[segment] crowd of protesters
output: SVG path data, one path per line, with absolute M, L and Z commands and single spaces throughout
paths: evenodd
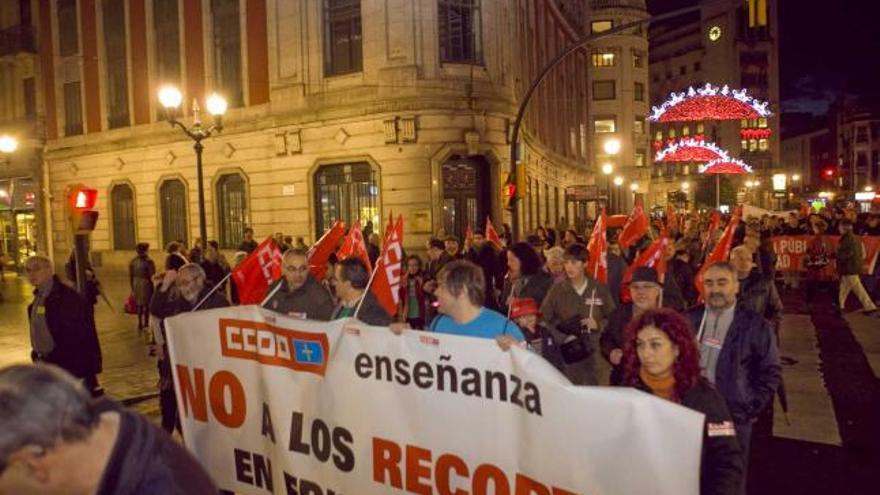
M 282 253 L 281 278 L 270 287 L 263 307 L 294 317 L 322 320 L 355 317 L 371 325 L 388 326 L 397 334 L 409 329 L 496 339 L 503 350 L 518 345 L 540 354 L 576 385 L 609 385 L 634 387 L 706 414 L 700 493 L 744 494 L 753 426 L 765 420 L 782 383 L 778 336 L 783 309 L 778 287 L 797 287 L 802 278 L 784 272 L 778 284 L 772 237 L 779 235 L 811 236 L 803 267 L 808 302 L 822 289 L 834 289 L 832 310 L 843 312 L 850 291 L 856 295 L 866 313 L 877 316 L 877 272 L 868 273 L 860 235 L 880 236 L 880 215 L 856 215 L 852 210 L 826 208 L 820 212 L 743 218 L 735 229 L 729 259 L 705 262 L 731 218 L 707 212 L 654 218 L 646 234 L 631 246 L 621 247 L 615 229 L 608 229 L 607 283 L 589 273 L 591 221 L 582 234 L 570 228 L 562 218 L 555 228 L 538 227 L 521 242 L 514 242 L 506 225 L 490 240 L 484 231 L 472 231 L 463 239 L 441 232 L 426 243 L 425 258 L 414 252 L 404 256 L 397 315 L 388 314 L 369 289 L 370 272 L 367 264 L 355 255 L 338 261 L 332 255 L 323 278 L 316 278 L 309 268 L 309 251 L 302 239 L 275 233 L 272 240 Z M 61 407 L 77 407 L 77 412 L 33 443 L 42 449 L 66 447 L 71 438 L 95 442 L 102 459 L 123 455 L 99 443 L 126 431 L 147 427 L 113 406 L 88 401 L 102 367 L 91 305 L 74 304 L 82 298 L 56 278 L 47 258 L 33 257 L 26 266 L 37 297 L 29 310 L 34 362 L 58 365 L 81 380 L 85 388 L 46 367 L 0 370 L 0 395 L 17 400 L 28 387 L 43 387 L 55 394 Z M 164 320 L 179 313 L 237 304 L 235 284 L 225 284 L 231 270 L 259 246 L 248 228 L 232 264 L 227 261 L 215 241 L 198 242 L 189 250 L 180 241 L 168 244 L 162 271 L 148 256 L 149 245 L 139 243 L 128 270 L 139 329 L 152 328 L 159 365 L 162 426 L 168 433 L 179 427 L 164 332 Z M 670 238 L 665 251 L 665 274 L 647 265 L 629 271 L 629 266 L 658 236 Z M 0 445 L 0 473 L 18 460 L 29 462 L 22 445 Z M 362 233 L 372 265 L 381 254 L 381 239 L 369 223 Z M 59 305 L 83 307 L 77 319 L 57 317 Z M 196 476 L 192 493 L 208 493 L 214 485 Z M 29 410 L 25 406 L 2 413 L 22 422 Z M 149 451 L 142 460 L 155 463 L 157 471 L 170 468 Z M 178 457 L 186 455 L 154 439 L 161 451 Z M 825 268 L 834 260 L 838 279 L 828 281 Z M 842 236 L 835 249 L 825 240 L 827 235 Z M 88 353 L 64 354 L 87 344 Z M 703 293 L 695 288 L 700 273 Z

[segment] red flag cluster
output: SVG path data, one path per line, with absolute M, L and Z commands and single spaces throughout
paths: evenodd
M 281 275 L 281 262 L 282 254 L 270 235 L 232 272 L 232 277 L 238 291 L 239 300 L 241 304 L 257 304 L 261 303 L 269 288 Z
M 649 229 L 649 221 L 640 200 L 638 200 L 631 214 L 627 220 L 618 238 L 618 243 L 621 248 L 626 248 L 634 244 L 647 234 Z
M 737 208 L 733 214 L 727 226 L 723 232 L 718 242 L 705 260 L 694 280 L 695 285 L 700 294 L 700 299 L 705 301 L 705 296 L 703 282 L 703 276 L 708 267 L 717 262 L 723 261 L 727 261 L 731 249 L 734 233 L 740 221 L 742 213 L 741 208 Z

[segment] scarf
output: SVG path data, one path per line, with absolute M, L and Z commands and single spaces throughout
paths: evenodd
M 642 381 L 651 391 L 654 395 L 675 402 L 679 402 L 676 398 L 675 385 L 675 379 L 673 374 L 665 378 L 658 378 L 654 377 L 648 373 L 642 368 L 639 373 Z

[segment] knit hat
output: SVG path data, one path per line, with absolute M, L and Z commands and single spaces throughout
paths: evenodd
M 634 271 L 631 283 L 638 282 L 649 282 L 662 286 L 659 280 L 657 272 L 654 268 L 645 266 L 640 266 Z

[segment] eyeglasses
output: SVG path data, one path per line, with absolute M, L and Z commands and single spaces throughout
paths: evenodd
M 308 271 L 309 267 L 308 265 L 297 266 L 291 265 L 283 265 L 282 267 L 285 271 L 292 272 L 304 273 Z

